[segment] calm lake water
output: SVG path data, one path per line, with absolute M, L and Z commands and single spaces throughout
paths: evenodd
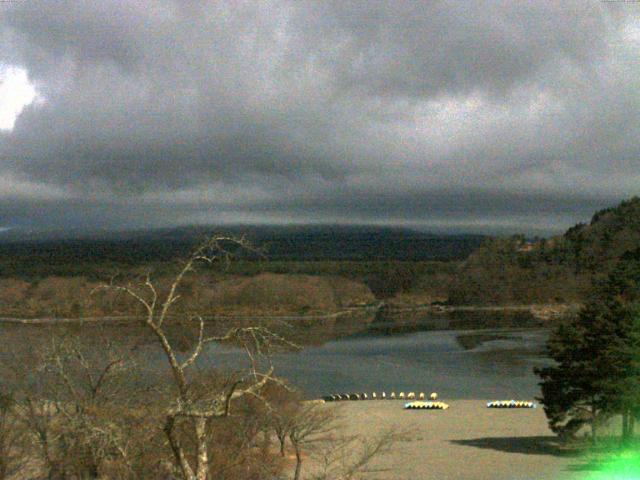
M 346 339 L 330 342 L 320 347 L 309 348 L 297 354 L 278 358 L 275 364 L 281 375 L 288 378 L 311 396 L 320 396 L 332 393 L 359 391 L 437 391 L 442 398 L 530 398 L 539 394 L 537 379 L 531 369 L 545 360 L 539 354 L 546 338 L 546 332 L 539 331 L 515 332 L 482 332 L 487 333 L 499 333 L 504 339 L 487 341 L 468 351 L 456 340 L 462 331 L 427 331 L 403 335 Z
M 534 367 L 549 363 L 543 353 L 548 332 L 541 329 L 504 329 L 434 330 L 395 334 L 359 334 L 327 342 L 320 346 L 305 347 L 301 352 L 278 354 L 272 358 L 278 376 L 286 377 L 309 397 L 313 398 L 334 393 L 410 391 L 438 392 L 441 398 L 519 398 L 532 399 L 539 394 L 538 380 L 533 371 Z M 215 346 L 208 352 L 209 360 L 232 365 L 243 360 L 240 352 Z
M 335 318 L 328 321 L 301 319 L 289 331 L 297 343 L 304 346 L 301 351 L 278 353 L 271 358 L 277 375 L 286 378 L 309 398 L 316 398 L 333 393 L 411 391 L 438 392 L 441 398 L 507 398 L 532 399 L 539 394 L 538 379 L 533 372 L 533 368 L 550 362 L 544 355 L 544 346 L 548 333 L 528 314 L 461 312 L 444 315 L 414 313 L 396 315 Z M 153 374 L 168 373 L 166 359 L 147 330 L 139 326 L 109 326 L 105 336 L 123 343 L 141 344 L 130 352 L 139 359 L 139 365 L 150 372 L 147 381 L 153 382 Z M 247 367 L 247 357 L 242 350 L 210 343 L 197 363 L 202 370 L 214 368 L 236 370 Z M 57 327 L 48 328 L 36 326 L 3 325 L 0 334 L 7 345 L 22 346 L 28 349 L 38 349 L 39 342 L 49 343 Z M 96 325 L 81 328 L 86 341 L 93 342 L 96 353 L 102 351 L 104 341 L 95 334 Z

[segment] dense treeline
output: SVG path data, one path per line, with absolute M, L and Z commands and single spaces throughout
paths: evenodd
M 341 277 L 304 275 L 281 275 L 266 273 L 253 276 L 226 275 L 220 278 L 211 272 L 204 271 L 185 280 L 180 293 L 186 304 L 207 315 L 226 314 L 303 314 L 315 312 L 329 312 L 372 303 L 376 300 L 365 284 Z M 139 313 L 126 298 L 96 290 L 101 282 L 80 277 L 50 277 L 36 281 L 27 281 L 19 279 L 0 279 L 0 316 L 25 317 L 58 317 L 69 318 L 128 315 Z M 114 278 L 120 281 L 136 281 L 142 278 L 138 275 L 121 275 Z M 158 286 L 163 287 L 169 279 L 168 275 L 157 276 Z
M 593 281 L 607 275 L 624 253 L 640 247 L 640 198 L 636 197 L 613 208 L 609 208 L 595 213 L 589 225 L 579 224 L 569 229 L 564 235 L 528 242 L 522 235 L 509 238 L 488 240 L 469 257 L 450 285 L 449 296 L 452 303 L 488 303 L 493 304 L 559 302 L 583 302 Z
M 187 299 L 209 314 L 231 313 L 276 314 L 301 314 L 321 311 L 326 312 L 373 303 L 382 299 L 411 297 L 415 303 L 425 303 L 434 299 L 445 299 L 446 285 L 458 265 L 454 262 L 333 262 L 239 261 L 232 263 L 222 271 L 205 269 L 185 283 Z M 166 278 L 174 262 L 126 267 L 121 265 L 90 275 L 82 271 L 80 275 L 58 275 L 27 277 L 0 277 L 0 316 L 39 317 L 82 317 L 130 313 L 127 306 L 90 294 L 96 285 L 111 278 L 134 277 L 150 272 L 161 281 Z
M 264 256 L 245 252 L 240 255 L 242 261 L 232 267 L 235 273 L 244 274 L 268 271 L 275 273 L 340 274 L 356 271 L 368 273 L 379 265 L 391 262 L 408 262 L 447 261 L 464 259 L 481 244 L 483 236 L 439 236 L 402 229 L 363 227 L 327 227 L 276 228 L 250 228 L 246 231 L 239 231 L 253 244 L 261 248 Z M 186 256 L 205 234 L 202 230 L 187 230 L 163 231 L 109 238 L 62 239 L 21 241 L 17 240 L 0 242 L 0 276 L 26 278 L 54 276 L 82 276 L 99 279 L 107 272 L 145 266 L 170 271 L 172 260 Z M 238 235 L 232 227 L 229 233 Z
M 248 236 L 261 250 L 261 254 L 242 252 L 224 270 L 205 275 L 192 288 L 193 295 L 207 301 L 199 306 L 210 312 L 299 313 L 322 310 L 328 311 L 418 291 L 418 302 L 428 302 L 434 298 L 443 299 L 446 294 L 446 286 L 456 266 L 454 259 L 462 259 L 480 244 L 481 236 L 439 237 L 401 229 L 328 227 L 310 227 L 297 229 L 281 228 L 250 230 Z M 114 238 L 9 242 L 0 243 L 0 315 L 33 316 L 89 316 L 113 313 L 113 308 L 98 304 L 88 293 L 95 284 L 117 275 L 133 275 L 151 272 L 159 279 L 168 275 L 175 266 L 175 261 L 188 253 L 202 232 L 178 230 L 125 236 Z
M 635 421 L 640 413 L 640 392 L 638 381 L 640 377 L 640 248 L 623 255 L 606 279 L 597 283 L 590 293 L 590 297 L 577 316 L 558 325 L 552 333 L 547 346 L 549 354 L 555 361 L 554 365 L 536 370 L 542 380 L 542 401 L 552 430 L 564 437 L 571 437 L 585 424 L 591 427 L 592 438 L 595 443 L 599 426 L 604 425 L 614 414 L 622 417 L 622 439 L 626 442 L 633 437 Z
M 362 227 L 314 227 L 249 229 L 248 237 L 263 249 L 263 255 L 241 255 L 216 278 L 253 277 L 265 273 L 294 276 L 342 277 L 363 285 L 378 299 L 394 298 L 401 303 L 418 304 L 447 299 L 451 304 L 488 304 L 583 303 L 595 279 L 605 276 L 624 253 L 640 246 L 640 198 L 636 198 L 595 213 L 589 225 L 579 223 L 560 236 L 530 241 L 521 235 L 506 238 L 485 239 L 479 236 L 437 236 L 401 229 Z M 81 278 L 91 283 L 121 273 L 141 273 L 149 270 L 160 277 L 171 271 L 175 259 L 186 255 L 202 231 L 174 230 L 152 234 L 148 233 L 119 238 L 17 242 L 0 243 L 0 278 L 29 283 L 31 292 L 41 282 L 54 278 Z

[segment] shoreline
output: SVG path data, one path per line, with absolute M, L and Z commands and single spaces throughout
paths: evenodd
M 272 313 L 266 312 L 254 315 L 248 315 L 244 312 L 235 314 L 233 312 L 215 313 L 202 317 L 207 320 L 255 320 L 259 321 L 278 320 L 299 320 L 303 321 L 331 319 L 352 314 L 359 314 L 369 312 L 374 313 L 385 307 L 391 314 L 414 313 L 426 313 L 442 314 L 462 312 L 530 312 L 536 320 L 551 320 L 571 312 L 580 305 L 574 304 L 533 304 L 511 305 L 445 305 L 421 304 L 409 305 L 383 301 L 375 305 L 368 305 L 348 307 L 334 311 L 322 311 L 299 314 L 294 312 L 284 313 Z M 7 315 L 0 315 L 0 323 L 31 324 L 65 323 L 82 322 L 121 322 L 136 321 L 142 317 L 131 315 L 115 315 L 76 317 L 27 317 Z

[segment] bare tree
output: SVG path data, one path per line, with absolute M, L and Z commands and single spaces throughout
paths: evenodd
M 24 343 L 23 353 L 31 356 L 21 364 L 27 368 L 15 403 L 8 402 L 6 411 L 14 414 L 3 417 L 0 408 L 0 471 L 4 459 L 11 459 L 11 438 L 4 444 L 5 421 L 17 419 L 28 433 L 33 459 L 36 455 L 42 468 L 38 478 L 109 478 L 126 480 L 140 478 L 177 478 L 184 480 L 274 478 L 281 473 L 285 460 L 270 448 L 269 442 L 275 432 L 283 455 L 288 440 L 296 455 L 294 478 L 301 479 L 303 462 L 312 455 L 314 468 L 310 474 L 326 479 L 350 479 L 365 471 L 375 456 L 385 453 L 395 438 L 391 435 L 365 441 L 340 435 L 334 422 L 335 410 L 304 402 L 275 375 L 268 355 L 276 348 L 298 348 L 271 330 L 262 326 L 237 324 L 230 327 L 207 322 L 190 301 L 182 299 L 185 283 L 198 266 L 227 264 L 237 248 L 252 248 L 242 239 L 216 235 L 201 244 L 182 264 L 168 283 L 152 280 L 150 273 L 127 281 L 114 281 L 99 288 L 137 305 L 144 338 L 160 349 L 168 367 L 168 375 L 152 373 L 146 380 L 152 387 L 136 380 L 143 370 L 132 361 L 132 353 L 126 337 L 116 337 L 113 330 L 101 331 L 95 326 L 79 335 L 57 327 L 48 334 L 39 331 L 40 344 Z M 209 358 L 205 368 L 203 358 L 212 342 L 243 348 L 247 366 L 228 373 Z
M 265 404 L 268 431 L 265 432 L 266 440 L 269 443 L 274 433 L 278 441 L 279 445 L 279 453 L 281 457 L 285 457 L 287 440 L 298 419 L 302 406 L 300 393 L 293 389 L 288 387 L 283 383 L 268 383 L 264 392 L 268 400 Z
M 402 432 L 397 429 L 390 429 L 366 439 L 345 434 L 344 427 L 340 421 L 342 414 L 341 406 L 320 404 L 313 401 L 303 401 L 297 392 L 283 389 L 281 385 L 277 385 L 269 391 L 267 403 L 269 423 L 279 441 L 280 454 L 284 457 L 286 453 L 286 441 L 288 440 L 295 454 L 294 480 L 303 479 L 302 469 L 305 459 L 309 459 L 310 471 L 306 476 L 316 480 L 348 480 L 362 477 L 375 471 L 371 466 L 374 459 L 389 453 L 396 442 L 404 438 L 407 432 Z
M 355 436 L 337 436 L 330 442 L 325 442 L 316 447 L 313 453 L 319 466 L 318 471 L 311 476 L 311 480 L 352 480 L 364 478 L 370 473 L 385 471 L 389 468 L 374 468 L 372 464 L 376 458 L 389 454 L 397 442 L 405 438 L 406 432 L 400 432 L 392 428 L 366 439 Z
M 144 309 L 142 321 L 160 345 L 170 368 L 173 386 L 175 393 L 170 406 L 165 410 L 164 432 L 171 448 L 180 478 L 187 480 L 204 480 L 209 477 L 210 465 L 207 434 L 211 420 L 229 416 L 233 403 L 244 396 L 260 397 L 261 390 L 269 380 L 275 381 L 272 366 L 261 372 L 258 359 L 274 346 L 289 344 L 283 338 L 268 329 L 257 326 L 231 328 L 222 335 L 205 335 L 205 322 L 201 315 L 194 313 L 186 313 L 186 321 L 195 326 L 197 334 L 188 354 L 182 356 L 169 336 L 169 326 L 182 320 L 172 314 L 172 309 L 180 299 L 180 288 L 185 278 L 200 264 L 212 265 L 217 262 L 229 262 L 235 249 L 253 249 L 244 239 L 225 236 L 213 236 L 201 244 L 184 262 L 166 291 L 161 291 L 147 274 L 141 281 L 124 285 L 112 283 L 103 287 L 125 293 L 136 301 Z M 232 343 L 243 347 L 251 364 L 247 371 L 214 389 L 204 392 L 196 388 L 197 380 L 193 369 L 205 346 L 211 342 Z M 185 420 L 191 426 L 188 430 L 180 427 Z M 182 442 L 186 431 L 188 431 L 188 442 Z
M 127 390 L 132 371 L 123 351 L 111 342 L 110 338 L 94 330 L 91 335 L 100 346 L 99 350 L 76 333 L 58 331 L 51 335 L 49 346 L 35 352 L 40 367 L 30 373 L 33 384 L 30 388 L 23 388 L 16 412 L 22 426 L 31 436 L 33 451 L 37 453 L 49 478 L 65 478 L 69 476 L 96 478 L 108 467 L 118 464 L 129 470 L 131 437 L 128 426 L 132 424 L 126 400 L 130 394 Z M 126 478 L 135 477 L 130 471 Z
M 234 403 L 233 415 L 219 419 L 211 424 L 209 438 L 211 465 L 210 478 L 230 480 L 236 480 L 271 478 L 279 478 L 285 465 L 285 461 L 272 450 L 264 434 L 268 429 L 269 422 L 268 409 L 263 398 L 248 396 Z M 261 392 L 261 396 L 268 396 L 269 392 Z
M 22 457 L 21 446 L 22 435 L 18 428 L 16 417 L 16 404 L 12 396 L 4 393 L 0 393 L 0 480 L 8 479 L 21 468 L 23 463 Z
M 303 450 L 308 446 L 322 442 L 332 442 L 334 440 L 330 434 L 335 431 L 336 427 L 335 422 L 335 411 L 322 408 L 319 405 L 311 403 L 303 403 L 298 409 L 290 418 L 287 426 L 288 436 L 294 449 L 296 457 L 296 462 L 294 476 L 294 480 L 299 480 L 301 475 L 303 459 Z

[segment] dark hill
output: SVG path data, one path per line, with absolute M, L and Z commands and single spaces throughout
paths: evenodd
M 269 261 L 297 262 L 316 261 L 395 261 L 462 260 L 479 247 L 485 238 L 478 235 L 436 235 L 400 228 L 365 226 L 259 226 L 193 227 L 86 235 L 79 238 L 60 238 L 55 235 L 45 239 L 17 241 L 15 232 L 0 242 L 0 276 L 15 276 L 84 275 L 95 276 L 107 271 L 165 262 L 184 256 L 205 236 L 215 231 L 236 235 L 245 235 L 255 245 L 263 248 Z
M 552 244 L 549 250 L 575 268 L 576 272 L 587 271 L 593 273 L 604 269 L 609 270 L 615 261 L 625 253 L 636 249 L 640 244 L 640 197 L 635 197 L 628 201 L 622 202 L 619 206 L 602 210 L 594 214 L 589 225 L 579 224 L 571 228 L 561 237 L 552 239 Z
M 619 258 L 626 253 L 640 247 L 640 198 L 635 197 L 614 207 L 601 210 L 594 214 L 590 223 L 576 225 L 562 235 L 529 243 L 523 236 L 488 240 L 465 261 L 451 285 L 449 295 L 452 303 L 486 303 L 490 304 L 568 302 L 582 302 L 594 280 L 607 274 Z

